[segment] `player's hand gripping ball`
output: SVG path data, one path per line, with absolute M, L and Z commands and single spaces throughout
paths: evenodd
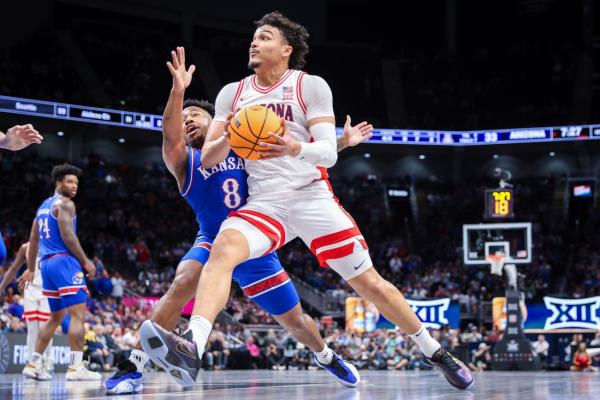
M 259 142 L 270 143 L 277 143 L 275 138 L 270 136 L 269 132 L 281 135 L 285 132 L 280 119 L 271 109 L 258 105 L 252 105 L 241 109 L 232 117 L 227 127 L 229 144 L 234 152 L 241 157 L 250 160 L 257 160 L 261 158 L 258 152 L 269 150 L 265 147 L 257 145 Z

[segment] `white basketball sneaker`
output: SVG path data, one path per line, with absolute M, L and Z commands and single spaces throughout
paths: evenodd
M 30 378 L 43 381 L 44 380 L 49 380 L 53 378 L 48 372 L 43 366 L 42 364 L 37 365 L 30 362 L 27 363 L 22 372 L 23 375 Z
M 36 379 L 42 381 L 51 380 L 52 378 L 52 374 L 47 370 L 45 366 L 41 368 L 43 369 L 42 370 L 38 375 Z
M 100 373 L 91 371 L 86 368 L 83 363 L 75 367 L 69 366 L 66 373 L 66 381 L 94 381 L 99 380 L 103 379 Z

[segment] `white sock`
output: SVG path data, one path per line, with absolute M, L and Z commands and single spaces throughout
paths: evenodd
M 149 359 L 149 356 L 144 352 L 140 350 L 136 349 L 133 349 L 128 360 L 135 364 L 137 372 L 143 372 L 145 366 Z
M 319 363 L 327 365 L 331 363 L 333 359 L 333 352 L 325 343 L 323 351 L 318 352 L 314 352 L 315 355 Z
M 42 364 L 42 360 L 43 360 L 42 354 L 35 352 L 33 352 L 31 357 L 30 359 L 30 363 L 38 366 Z
M 409 337 L 413 339 L 418 345 L 425 356 L 430 357 L 441 347 L 440 343 L 431 337 L 427 329 L 422 325 L 418 331 L 413 334 L 409 334 Z
M 73 368 L 75 368 L 82 364 L 83 358 L 83 352 L 81 351 L 75 351 L 71 350 L 70 353 L 70 359 L 71 361 L 69 366 Z
M 198 355 L 201 359 L 210 333 L 212 329 L 212 324 L 205 318 L 201 316 L 192 316 L 189 324 L 189 328 L 192 332 L 192 336 L 194 341 L 197 345 Z
M 29 362 L 33 363 L 32 357 L 35 352 L 35 348 L 40 327 L 38 321 L 27 321 L 27 338 L 26 338 L 28 353 L 28 358 Z

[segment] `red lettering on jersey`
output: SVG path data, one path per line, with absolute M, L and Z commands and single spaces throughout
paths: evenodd
M 278 103 L 274 104 L 260 104 L 270 109 L 277 114 L 280 118 L 284 118 L 284 120 L 292 122 L 294 122 L 294 119 L 291 105 L 289 104 L 285 104 Z

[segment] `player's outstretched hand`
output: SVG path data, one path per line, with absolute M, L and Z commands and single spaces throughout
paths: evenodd
M 171 51 L 172 61 L 167 61 L 167 66 L 173 78 L 173 86 L 172 90 L 178 92 L 183 92 L 190 85 L 195 68 L 195 65 L 191 65 L 186 71 L 185 62 L 185 51 L 183 47 L 177 47 L 175 51 Z
M 269 131 L 269 136 L 277 142 L 273 143 L 258 142 L 259 145 L 268 149 L 266 150 L 258 152 L 261 157 L 260 159 L 270 159 L 287 155 L 294 157 L 298 155 L 301 150 L 301 145 L 299 141 L 294 140 L 284 119 L 282 117 L 281 122 L 284 129 L 283 135 L 279 135 Z
M 33 280 L 34 276 L 34 274 L 28 270 L 24 270 L 26 271 L 19 277 L 17 281 L 18 285 L 20 291 L 23 292 L 23 290 L 29 286 Z
M 16 151 L 23 149 L 32 144 L 41 144 L 43 140 L 43 137 L 37 130 L 36 131 L 30 123 L 25 125 L 17 125 L 7 130 L 6 134 L 4 135 L 0 132 L 0 148 L 4 148 L 9 150 Z
M 373 136 L 373 126 L 365 121 L 362 122 L 354 126 L 351 125 L 351 118 L 348 114 L 346 117 L 346 121 L 344 125 L 343 139 L 345 147 L 350 147 L 355 146 L 369 139 Z

